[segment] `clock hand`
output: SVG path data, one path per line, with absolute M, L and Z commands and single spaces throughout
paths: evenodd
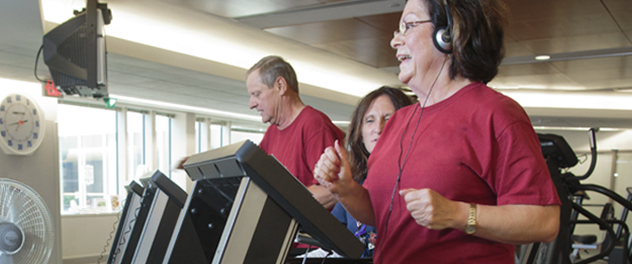
M 9 124 L 6 125 L 9 126 L 18 124 L 21 125 L 24 123 L 28 122 L 28 120 L 23 120 Z
M 27 120 L 21 120 L 17 122 L 15 122 L 19 125 L 17 126 L 15 131 L 17 131 L 20 126 L 29 121 Z M 13 124 L 15 124 L 14 122 Z

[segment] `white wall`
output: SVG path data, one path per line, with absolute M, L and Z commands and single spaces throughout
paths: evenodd
M 41 196 L 49 210 L 53 223 L 53 227 L 55 234 L 55 242 L 49 263 L 52 264 L 61 263 L 62 256 L 61 249 L 62 234 L 60 221 L 59 172 L 58 144 L 57 129 L 55 122 L 56 116 L 56 99 L 47 98 L 41 97 L 41 86 L 36 83 L 29 83 L 0 79 L 0 100 L 2 100 L 8 95 L 14 93 L 24 94 L 30 97 L 37 102 L 45 113 L 45 133 L 43 141 L 40 146 L 32 155 L 22 156 L 7 155 L 2 151 L 0 151 L 0 178 L 11 178 L 19 181 L 29 186 L 33 189 Z
M 98 215 L 66 215 L 62 216 L 61 226 L 62 232 L 62 252 L 64 264 L 77 263 L 77 264 L 96 263 L 103 250 L 106 250 L 103 258 L 99 263 L 105 263 L 107 259 L 116 227 L 118 223 L 118 214 L 100 214 Z

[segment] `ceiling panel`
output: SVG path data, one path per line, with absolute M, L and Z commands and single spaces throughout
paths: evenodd
M 313 23 L 266 29 L 266 31 L 275 34 L 291 39 L 295 39 L 307 44 L 319 44 L 342 41 L 349 40 L 375 38 L 392 37 L 392 32 L 378 29 L 356 19 L 344 19 L 342 20 L 337 20 Z
M 28 48 L 9 45 L 0 44 L 0 78 L 5 78 L 33 82 L 37 81 L 34 75 L 35 61 L 37 50 L 29 50 Z M 42 62 L 38 67 L 38 76 L 43 79 L 47 73 L 48 75 L 48 70 Z
M 110 86 L 114 83 L 118 85 L 124 85 L 126 86 L 138 84 L 150 81 L 150 79 L 131 74 L 126 73 L 113 70 L 108 70 L 108 79 Z M 114 67 L 109 67 L 112 68 Z
M 534 1 L 507 1 L 511 11 L 510 22 L 507 33 L 510 40 L 518 42 L 518 45 L 512 45 L 508 51 L 509 56 L 521 56 L 526 52 L 518 46 L 522 46 L 536 54 L 556 53 L 624 47 L 632 45 L 629 37 L 623 32 L 627 29 L 632 28 L 632 23 L 630 1 L 604 1 L 605 5 L 601 1 L 583 0 L 567 0 L 547 1 L 538 0 Z
M 490 82 L 490 86 L 495 88 L 514 87 L 519 87 L 528 89 L 535 88 L 544 90 L 551 89 L 546 87 L 561 88 L 581 88 L 581 85 L 570 79 L 567 75 L 559 73 L 551 73 L 547 74 L 539 74 L 519 76 L 507 75 L 507 76 L 500 74 Z
M 21 48 L 15 47 L 4 47 L 0 46 L 0 63 L 8 65 L 16 65 L 20 67 L 26 68 L 34 69 L 35 65 L 35 61 L 36 53 L 31 50 L 26 50 Z M 13 52 L 14 48 L 18 52 Z
M 626 0 L 602 0 L 606 5 L 608 9 L 616 20 L 623 31 L 627 32 L 627 34 L 630 38 L 630 33 L 632 30 L 632 1 Z
M 632 72 L 625 72 L 617 70 L 611 70 L 603 69 L 605 70 L 600 70 L 580 72 L 574 72 L 567 75 L 571 78 L 576 82 L 589 89 L 624 88 L 628 88 L 632 86 L 628 85 L 632 82 Z M 632 101 L 630 103 L 632 106 Z
M 246 25 L 261 29 L 273 28 L 303 24 L 315 23 L 320 22 L 362 17 L 366 16 L 393 13 L 402 11 L 405 4 L 406 0 L 376 0 L 372 1 L 360 0 L 351 0 L 337 3 L 287 10 L 283 10 L 272 13 L 266 13 L 243 17 L 232 17 L 236 20 Z
M 551 74 L 555 74 L 562 73 L 559 69 L 555 67 L 550 63 L 542 62 L 543 63 L 531 64 L 507 65 L 499 67 L 499 71 L 498 76 L 512 76 L 517 77 L 535 75 Z
M 397 12 L 391 13 L 376 15 L 359 17 L 354 18 L 365 23 L 373 27 L 384 31 L 389 33 L 388 37 L 392 37 L 392 32 L 398 29 L 399 21 L 401 16 L 401 12 Z
M 228 1 L 224 0 L 162 0 L 162 1 L 212 14 L 227 17 L 238 17 L 273 12 L 290 9 L 294 9 L 309 6 L 313 6 L 337 2 L 343 2 L 347 0 L 259 0 L 255 1 L 249 0 L 232 0 Z
M 378 68 L 396 66 L 400 63 L 396 60 L 394 51 L 390 46 L 390 41 L 392 38 L 392 33 L 397 27 L 400 14 L 398 13 L 383 14 L 345 19 L 334 20 L 322 22 L 303 24 L 292 26 L 272 28 L 266 29 L 268 32 L 305 43 L 319 48 L 360 62 Z
M 0 47 L 6 45 L 11 46 L 20 51 L 27 49 L 31 51 L 35 50 L 32 54 L 34 59 L 37 50 L 42 42 L 42 26 L 40 18 L 39 5 L 39 1 L 0 1 L 0 21 L 4 23 L 0 23 Z
M 532 51 L 536 54 L 550 54 L 579 51 L 607 49 L 621 47 L 628 47 L 631 45 L 626 37 L 620 33 L 606 33 L 602 34 L 598 34 L 577 36 L 557 38 L 548 38 L 520 41 L 519 43 L 527 49 Z M 509 56 L 513 56 L 513 54 L 508 54 Z
M 615 72 L 626 72 L 632 75 L 632 71 L 624 71 L 626 66 L 632 65 L 632 56 L 620 56 L 614 57 L 599 58 L 580 60 L 574 60 L 551 62 L 550 64 L 557 69 L 563 72 L 567 73 L 582 72 L 586 72 L 600 70 L 605 70 Z
M 603 7 L 600 1 L 588 0 L 557 0 L 553 1 L 547 0 L 533 0 L 529 1 L 517 0 L 505 0 L 502 2 L 506 3 L 509 8 L 510 16 L 510 20 L 514 22 L 530 21 L 548 19 L 565 20 L 569 18 L 578 18 L 598 13 L 603 11 Z
M 396 58 L 396 52 L 392 49 L 390 49 L 390 43 L 389 45 L 390 38 L 378 38 L 374 39 L 366 39 L 343 41 L 314 45 L 314 46 L 341 56 L 378 68 L 398 66 L 399 62 Z
M 566 75 L 575 82 L 587 89 L 599 89 L 618 88 L 629 87 L 632 82 L 632 71 L 629 70 L 632 63 L 632 56 L 623 56 L 619 57 L 600 58 L 581 60 L 574 60 L 554 62 L 549 63 L 554 67 Z
M 599 13 L 568 19 L 568 18 L 561 20 L 557 17 L 544 18 L 535 20 L 515 22 L 511 23 L 508 28 L 508 35 L 519 41 L 523 40 L 538 39 L 556 37 L 567 37 L 606 33 L 621 33 L 616 23 L 608 13 Z
M 511 41 L 507 41 L 505 43 L 506 57 L 515 57 L 528 56 L 532 56 L 537 55 L 535 51 L 526 46 L 521 43 L 513 41 L 508 37 L 504 38 Z

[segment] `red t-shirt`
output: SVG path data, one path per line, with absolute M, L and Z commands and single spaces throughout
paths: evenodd
M 300 181 L 306 186 L 309 186 L 317 183 L 313 176 L 313 169 L 320 157 L 326 147 L 333 146 L 337 138 L 342 146 L 344 138 L 343 132 L 331 122 L 331 120 L 323 113 L 307 105 L 291 124 L 286 128 L 280 131 L 276 125 L 269 126 L 262 140 L 259 145 L 265 152 L 275 157 L 282 164 Z
M 387 216 L 395 183 L 399 172 L 398 159 L 405 160 L 398 190 L 409 188 L 429 188 L 451 200 L 490 205 L 527 204 L 540 205 L 561 204 L 542 155 L 538 139 L 525 112 L 516 102 L 480 83 L 474 83 L 465 87 L 446 100 L 425 108 L 422 115 L 419 103 L 401 109 L 391 117 L 368 161 L 368 175 L 364 185 L 368 189 L 375 214 L 378 237 L 375 253 L 375 263 L 514 263 L 514 246 L 494 242 L 466 234 L 456 229 L 430 230 L 417 224 L 406 209 L 404 199 L 396 192 L 394 196 L 392 213 L 387 221 Z M 418 123 L 418 128 L 413 138 L 412 149 L 405 159 L 413 132 Z

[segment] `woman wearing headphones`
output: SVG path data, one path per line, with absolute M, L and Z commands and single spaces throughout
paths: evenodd
M 419 99 L 419 103 L 400 109 L 389 120 L 369 159 L 367 179 L 362 186 L 353 180 L 345 150 L 338 145 L 326 149 L 315 169 L 315 178 L 332 193 L 352 216 L 362 223 L 375 226 L 378 232 L 374 263 L 514 263 L 514 245 L 539 241 L 550 242 L 555 238 L 559 229 L 559 199 L 541 152 L 538 139 L 525 112 L 516 102 L 484 85 L 496 75 L 504 53 L 503 45 L 504 7 L 501 1 L 487 0 L 408 0 L 402 15 L 399 28 L 391 42 L 400 62 L 399 79 L 410 87 Z

